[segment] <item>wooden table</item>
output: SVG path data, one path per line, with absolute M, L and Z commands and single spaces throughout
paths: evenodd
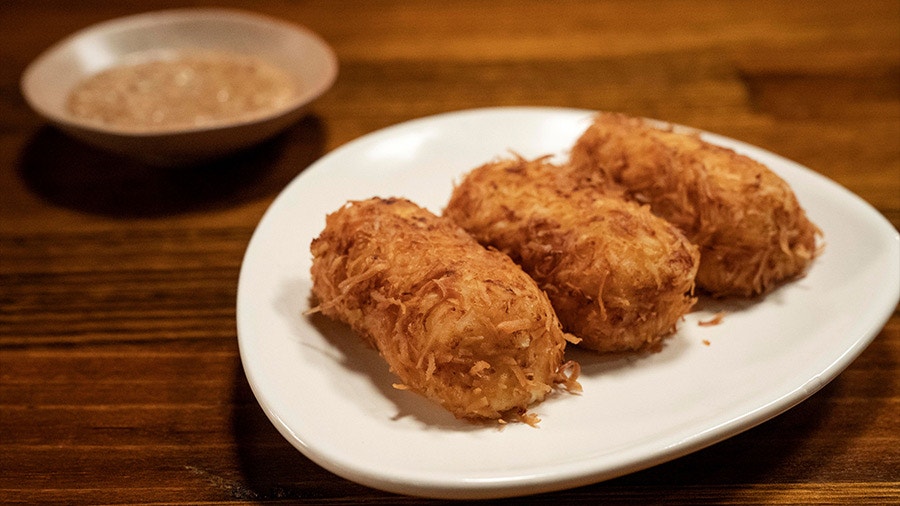
M 849 188 L 900 227 L 900 3 L 892 0 L 855 2 L 683 1 L 544 2 L 528 0 L 421 2 L 221 1 L 307 25 L 334 46 L 342 67 L 336 84 L 295 127 L 276 139 L 231 160 L 192 170 L 156 170 L 91 149 L 46 126 L 26 105 L 17 88 L 22 70 L 39 52 L 71 32 L 94 23 L 138 11 L 137 3 L 88 1 L 5 2 L 0 9 L 0 363 L 0 501 L 31 503 L 215 503 L 272 501 L 320 503 L 389 504 L 419 502 L 353 484 L 314 465 L 276 432 L 252 395 L 240 364 L 235 331 L 235 286 L 243 254 L 256 224 L 276 194 L 311 162 L 356 137 L 405 120 L 458 109 L 506 105 L 544 105 L 620 111 L 695 126 L 757 145 L 799 162 Z M 896 311 L 868 349 L 832 383 L 791 411 L 726 441 L 672 462 L 591 486 L 512 501 L 548 504 L 642 502 L 705 503 L 900 503 L 900 319 Z M 140 11 L 187 5 L 192 2 L 144 0 Z

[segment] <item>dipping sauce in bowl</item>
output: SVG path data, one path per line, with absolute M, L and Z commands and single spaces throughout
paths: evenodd
M 22 73 L 21 88 L 26 101 L 40 115 L 69 134 L 95 146 L 156 165 L 186 165 L 219 157 L 258 143 L 286 129 L 307 113 L 307 106 L 330 88 L 337 76 L 338 62 L 333 50 L 317 35 L 303 26 L 238 9 L 200 8 L 157 11 L 110 20 L 82 29 L 47 49 Z
M 115 67 L 98 73 L 82 81 L 69 95 L 67 106 L 70 113 L 87 121 L 94 121 L 125 130 L 162 132 L 187 128 L 199 128 L 220 125 L 235 121 L 249 121 L 277 111 L 289 104 L 297 92 L 297 87 L 286 72 L 256 57 L 219 51 L 182 51 L 160 59 Z

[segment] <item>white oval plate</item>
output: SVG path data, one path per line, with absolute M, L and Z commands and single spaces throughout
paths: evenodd
M 819 390 L 855 359 L 881 329 L 900 298 L 900 241 L 894 228 L 868 204 L 835 183 L 795 163 L 758 148 L 717 135 L 702 133 L 708 141 L 728 147 L 765 163 L 790 183 L 812 219 L 823 229 L 827 247 L 805 278 L 784 286 L 760 301 L 743 303 L 702 302 L 699 310 L 688 315 L 661 352 L 644 356 L 604 357 L 570 347 L 569 356 L 581 362 L 583 395 L 560 392 L 531 410 L 542 419 L 539 429 L 516 423 L 502 429 L 460 421 L 414 393 L 391 389 L 392 378 L 383 360 L 345 327 L 321 317 L 305 317 L 311 285 L 309 244 L 324 226 L 324 218 L 348 200 L 380 196 L 404 196 L 440 214 L 457 179 L 470 169 L 513 150 L 529 158 L 552 152 L 562 157 L 589 123 L 591 111 L 541 108 L 503 108 L 462 111 L 411 121 L 364 136 L 328 154 L 296 178 L 271 205 L 250 241 L 240 275 L 237 300 L 237 328 L 244 369 L 259 403 L 283 436 L 314 462 L 343 477 L 378 489 L 405 494 L 445 498 L 494 498 L 557 490 L 609 479 L 685 455 L 746 430 L 785 411 Z M 729 312 L 718 326 L 697 325 L 721 309 Z
M 304 27 L 250 12 L 232 9 L 204 8 L 155 11 L 106 21 L 81 30 L 53 45 L 32 62 L 22 75 L 21 90 L 29 105 L 39 114 L 73 136 L 101 148 L 159 164 L 174 165 L 215 157 L 249 146 L 275 134 L 299 119 L 309 104 L 330 88 L 337 76 L 338 62 L 331 48 L 317 35 Z M 197 49 L 252 55 L 284 71 L 297 82 L 298 94 L 279 109 L 261 117 L 222 124 L 160 132 L 135 132 L 76 117 L 67 110 L 66 101 L 72 90 L 84 79 L 96 73 L 119 65 L 158 58 L 160 54 Z

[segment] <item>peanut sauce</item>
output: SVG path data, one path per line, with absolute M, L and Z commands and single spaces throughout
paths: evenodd
M 136 132 L 162 132 L 186 128 L 198 128 L 215 126 L 235 121 L 251 120 L 275 111 L 292 100 L 297 90 L 294 82 L 287 73 L 257 57 L 217 51 L 192 51 L 173 54 L 174 57 L 115 67 L 103 71 L 84 80 L 70 94 L 67 104 L 69 112 L 77 117 Z

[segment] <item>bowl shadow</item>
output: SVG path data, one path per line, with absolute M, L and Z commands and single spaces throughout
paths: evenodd
M 290 128 L 260 144 L 225 157 L 192 165 L 177 167 L 159 167 L 98 149 L 81 142 L 54 127 L 46 126 L 38 130 L 23 148 L 17 161 L 17 171 L 29 190 L 54 205 L 85 213 L 123 219 L 160 218 L 194 212 L 220 210 L 267 197 L 277 193 L 300 172 L 322 156 L 325 148 L 326 132 L 322 120 L 314 115 L 308 115 Z

